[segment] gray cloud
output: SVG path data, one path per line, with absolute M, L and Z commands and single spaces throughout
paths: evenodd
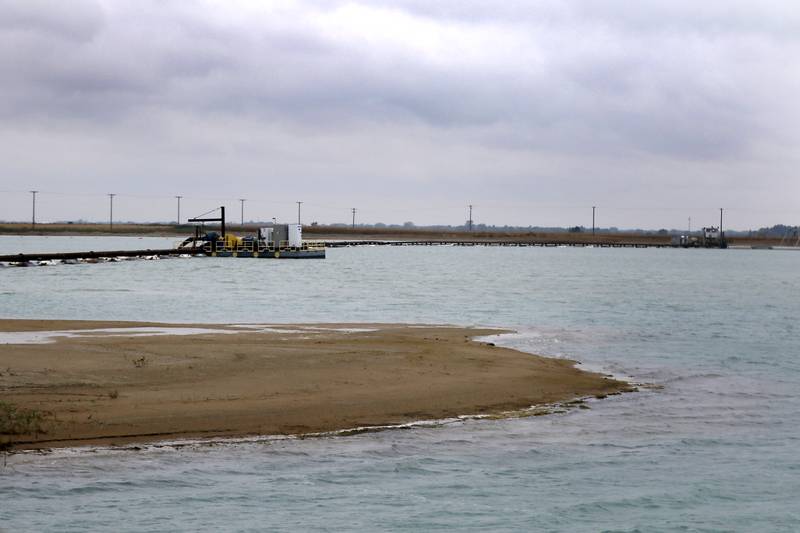
M 474 2 L 315 2 L 258 3 L 142 2 L 0 2 L 0 106 L 5 158 L 15 157 L 14 171 L 32 186 L 57 188 L 65 176 L 80 176 L 86 188 L 179 192 L 189 185 L 213 191 L 213 176 L 225 171 L 239 194 L 268 194 L 267 179 L 290 177 L 284 196 L 335 195 L 381 203 L 363 191 L 393 190 L 405 203 L 433 193 L 439 203 L 451 203 L 455 184 L 463 188 L 462 204 L 477 196 L 499 205 L 529 195 L 531 202 L 566 201 L 579 205 L 619 201 L 688 205 L 684 182 L 713 205 L 728 202 L 769 211 L 768 200 L 799 192 L 792 175 L 799 109 L 794 96 L 800 87 L 800 77 L 793 65 L 800 50 L 800 16 L 782 2 L 633 3 L 616 1 Z M 766 172 L 773 190 L 754 195 L 750 186 Z M 622 220 L 649 225 L 626 214 Z M 64 152 L 80 153 L 79 162 Z
M 103 11 L 97 3 L 90 0 L 77 0 L 69 2 L 51 2 L 44 0 L 4 0 L 0 5 L 0 29 L 4 32 L 10 32 L 22 34 L 37 34 L 41 36 L 59 40 L 78 42 L 86 42 L 93 38 L 100 30 L 103 24 Z

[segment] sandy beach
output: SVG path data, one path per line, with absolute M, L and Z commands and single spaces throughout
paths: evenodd
M 630 385 L 578 369 L 572 361 L 536 356 L 475 341 L 474 337 L 497 334 L 500 330 L 449 327 L 374 324 L 254 325 L 180 325 L 116 322 L 29 320 L 0 320 L 0 403 L 6 418 L 0 441 L 12 449 L 46 448 L 85 445 L 115 445 L 171 439 L 314 433 L 367 426 L 377 426 L 466 415 L 495 414 L 589 396 L 600 396 L 630 390 Z

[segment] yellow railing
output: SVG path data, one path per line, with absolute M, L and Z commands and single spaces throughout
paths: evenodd
M 289 249 L 298 250 L 314 250 L 316 251 L 325 249 L 325 243 L 321 241 L 303 241 L 299 247 L 290 247 L 289 242 L 285 240 L 279 242 L 277 247 L 268 245 L 262 242 L 257 243 L 251 242 L 246 242 L 240 243 L 236 246 L 228 246 L 225 240 L 221 239 L 216 241 L 216 243 L 206 242 L 201 249 L 206 252 L 226 252 L 230 253 L 241 252 L 256 252 L 260 253 L 267 252 L 272 252 Z
M 300 246 L 294 247 L 290 246 L 288 241 L 280 241 L 278 249 L 285 249 L 308 250 L 320 250 L 325 248 L 324 242 L 320 241 L 302 241 Z

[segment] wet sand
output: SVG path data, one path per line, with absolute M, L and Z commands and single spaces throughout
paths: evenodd
M 602 396 L 630 390 L 629 384 L 577 369 L 572 361 L 536 356 L 475 341 L 471 338 L 503 332 L 499 330 L 450 327 L 373 324 L 274 325 L 269 328 L 198 325 L 199 331 L 187 331 L 188 325 L 86 321 L 0 320 L 0 403 L 41 414 L 40 433 L 0 434 L 0 441 L 14 449 L 123 444 L 175 439 L 307 434 L 367 426 L 381 426 L 464 415 L 495 414 L 590 396 Z M 7 332 L 47 332 L 56 330 L 73 330 L 72 336 L 53 338 L 38 344 L 23 344 L 26 335 L 7 336 Z M 141 327 L 173 328 L 183 334 L 157 335 Z M 80 329 L 135 328 L 122 330 L 80 334 Z

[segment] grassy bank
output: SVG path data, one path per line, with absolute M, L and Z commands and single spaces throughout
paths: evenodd
M 195 226 L 187 225 L 145 224 L 114 224 L 113 229 L 107 224 L 91 224 L 39 223 L 33 226 L 29 223 L 1 223 L 0 228 L 0 234 L 9 235 L 39 235 L 43 236 L 60 235 L 78 236 L 83 235 L 120 235 L 175 236 L 193 234 Z
M 315 225 L 302 228 L 307 240 L 373 240 L 495 242 L 544 243 L 629 244 L 654 245 L 671 243 L 670 235 L 619 233 L 599 233 L 593 236 L 589 233 L 547 232 L 480 232 L 446 231 L 417 228 L 370 228 Z M 180 237 L 193 235 L 194 225 L 154 224 L 114 224 L 113 230 L 106 224 L 76 224 L 54 223 L 38 224 L 34 227 L 29 223 L 1 223 L 0 235 L 54 235 L 77 236 L 85 235 L 158 236 Z M 778 246 L 782 244 L 780 238 L 750 237 L 730 237 L 729 244 L 741 246 Z M 228 230 L 236 234 L 256 233 L 258 225 L 228 224 Z

